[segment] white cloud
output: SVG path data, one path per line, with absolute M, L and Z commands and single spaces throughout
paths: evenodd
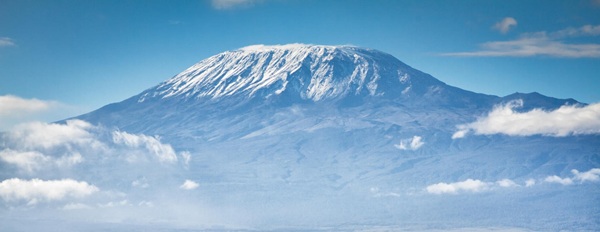
M 483 182 L 480 180 L 467 179 L 467 180 L 460 182 L 448 183 L 444 183 L 444 182 L 431 185 L 426 187 L 426 192 L 434 194 L 456 194 L 462 192 L 479 192 L 487 190 L 490 188 L 491 183 Z
M 574 177 L 568 177 L 562 178 L 558 176 L 555 175 L 546 177 L 545 182 L 552 183 L 558 183 L 564 185 L 570 185 L 575 183 L 575 181 L 579 181 L 579 183 L 583 183 L 588 181 L 591 182 L 595 182 L 600 181 L 600 168 L 593 168 L 585 172 L 580 172 L 580 171 L 576 169 L 570 170 Z
M 558 183 L 564 185 L 569 185 L 573 184 L 573 182 L 571 178 L 562 178 L 558 176 L 554 175 L 553 176 L 549 176 L 544 179 L 545 182 L 554 183 Z
M 546 177 L 544 180 L 545 182 L 554 183 L 558 183 L 564 185 L 569 185 L 574 184 L 576 180 L 580 183 L 589 182 L 596 182 L 600 181 L 600 168 L 594 168 L 585 172 L 581 172 L 575 169 L 571 170 L 571 172 L 573 175 L 572 177 L 568 177 L 562 178 L 560 177 L 555 175 Z
M 529 179 L 525 181 L 525 186 L 528 187 L 534 186 L 536 183 L 535 179 Z
M 393 145 L 397 148 L 401 150 L 416 150 L 423 146 L 425 144 L 422 140 L 422 137 L 418 136 L 413 136 L 412 138 L 406 139 L 401 140 L 399 144 Z
M 104 160 L 113 159 L 120 162 L 124 160 L 132 163 L 138 160 L 147 160 L 165 163 L 174 163 L 178 160 L 176 152 L 169 144 L 161 143 L 159 138 L 140 134 L 131 134 L 120 131 L 110 131 L 105 128 L 96 126 L 81 120 L 69 120 L 63 124 L 35 122 L 18 125 L 11 130 L 0 135 L 0 161 L 16 166 L 20 170 L 31 174 L 39 170 L 49 170 L 54 168 L 63 169 L 82 163 L 87 159 L 94 160 Z M 185 151 L 180 154 L 184 161 L 183 165 L 187 166 L 191 157 L 190 153 Z
M 75 113 L 73 108 L 55 101 L 50 101 L 35 99 L 27 99 L 11 95 L 2 95 L 0 98 L 0 130 L 6 130 L 17 124 L 29 121 L 38 120 L 55 120 L 67 117 L 69 113 Z
M 27 149 L 50 149 L 67 144 L 94 146 L 101 146 L 89 131 L 94 128 L 92 125 L 82 120 L 68 120 L 65 124 L 34 122 L 17 125 L 9 132 L 10 140 L 17 144 L 21 147 Z
M 451 56 L 478 57 L 520 57 L 543 56 L 575 58 L 593 58 L 600 57 L 600 44 L 567 44 L 563 42 L 550 39 L 546 37 L 526 37 L 509 41 L 498 41 L 483 43 L 481 46 L 483 50 L 471 52 L 467 52 L 447 53 L 442 55 Z
M 199 188 L 199 184 L 191 180 L 185 180 L 185 181 L 180 187 L 181 189 L 188 190 L 192 190 L 197 188 L 198 186 Z
M 467 179 L 467 180 L 460 182 L 447 183 L 443 182 L 427 186 L 426 189 L 427 192 L 433 194 L 456 194 L 460 193 L 469 192 L 475 193 L 480 192 L 496 189 L 499 187 L 501 188 L 505 188 L 520 187 L 520 185 L 509 179 L 504 179 L 494 182 L 484 182 L 480 180 L 474 179 Z
M 516 187 L 520 186 L 513 181 L 509 179 L 503 179 L 501 180 L 496 182 L 496 183 L 498 186 L 507 188 L 508 187 Z
M 35 99 L 26 99 L 11 95 L 0 96 L 0 116 L 6 117 L 7 116 L 15 116 L 19 117 L 25 114 L 47 110 L 51 107 L 58 103 L 51 101 L 46 101 Z M 0 45 L 1 47 L 2 41 L 0 37 Z
M 474 122 L 457 126 L 458 131 L 453 134 L 452 139 L 461 138 L 472 132 L 476 134 L 504 134 L 514 136 L 521 136 L 540 135 L 560 137 L 572 135 L 595 134 L 600 134 L 600 103 L 591 104 L 586 106 L 566 105 L 552 111 L 545 111 L 541 109 L 534 109 L 528 112 L 521 113 L 514 110 L 523 106 L 523 100 L 516 100 L 503 105 L 497 106 L 486 116 L 479 118 Z
M 118 131 L 114 131 L 112 134 L 114 144 L 121 144 L 127 146 L 131 148 L 145 148 L 149 152 L 155 156 L 159 161 L 172 163 L 177 161 L 177 157 L 175 152 L 171 145 L 161 143 L 158 137 L 154 137 L 141 134 L 131 134 L 126 132 Z
M 371 186 L 370 191 L 373 195 L 373 197 L 398 197 L 402 196 L 398 193 L 394 192 L 383 192 L 377 187 L 372 187 Z
M 508 32 L 511 28 L 516 26 L 517 25 L 517 21 L 513 18 L 511 17 L 507 17 L 502 20 L 494 25 L 493 28 L 499 31 L 504 34 Z
M 596 182 L 600 180 L 600 168 L 593 168 L 586 172 L 579 172 L 579 171 L 575 169 L 571 170 L 572 174 L 574 175 L 574 179 L 579 181 L 582 182 L 590 181 L 591 182 Z
M 474 193 L 493 190 L 500 188 L 507 188 L 522 187 L 511 179 L 504 179 L 494 182 L 485 182 L 475 179 L 468 179 L 461 182 L 447 183 L 443 182 L 427 186 L 425 189 L 428 193 L 440 195 L 441 194 L 454 194 L 470 192 Z M 539 181 L 550 183 L 556 183 L 564 185 L 582 184 L 585 182 L 600 182 L 600 168 L 594 168 L 585 172 L 581 172 L 575 169 L 571 170 L 573 176 L 563 178 L 556 175 L 549 176 Z M 536 185 L 536 180 L 531 178 L 525 181 L 525 187 L 531 187 Z M 372 188 L 371 192 L 375 194 L 379 192 L 379 188 Z
M 24 170 L 28 172 L 32 172 L 40 168 L 44 163 L 48 163 L 50 158 L 36 151 L 28 151 L 22 152 L 16 151 L 9 149 L 4 150 L 0 151 L 0 159 L 5 162 L 11 164 L 15 165 Z
M 7 37 L 0 37 L 0 47 L 16 46 L 14 45 L 16 45 L 12 39 Z
M 587 36 L 596 36 L 600 35 L 600 25 L 586 25 L 579 28 L 570 28 L 564 29 L 553 33 L 552 32 L 550 36 L 554 38 L 576 37 Z
M 21 169 L 29 173 L 32 173 L 44 167 L 52 166 L 63 167 L 73 166 L 74 165 L 83 162 L 83 157 L 79 153 L 75 153 L 70 155 L 65 155 L 58 158 L 47 156 L 37 151 L 26 151 L 22 152 L 9 149 L 0 150 L 0 160 L 1 160 L 7 163 L 15 165 Z
M 104 144 L 99 141 L 90 131 L 96 128 L 90 124 L 80 120 L 70 120 L 63 124 L 50 124 L 38 122 L 27 123 L 16 126 L 1 137 L 2 141 L 0 148 L 0 161 L 14 165 L 20 169 L 30 173 L 34 172 L 43 168 L 49 168 L 56 167 L 60 168 L 72 166 L 85 161 L 80 152 L 91 150 L 99 150 L 106 149 Z
M 255 0 L 212 0 L 212 5 L 217 9 L 229 9 L 234 8 L 240 6 L 245 6 L 253 4 L 259 1 Z
M 549 33 L 544 31 L 540 32 L 523 34 L 517 39 L 505 41 L 493 41 L 480 44 L 481 49 L 477 51 L 467 52 L 445 53 L 441 55 L 448 56 L 477 57 L 522 57 L 543 56 L 573 58 L 596 58 L 600 57 L 600 44 L 596 43 L 568 43 L 562 40 L 572 37 L 591 36 L 600 35 L 600 25 L 588 25 L 578 28 L 571 28 Z
M 41 202 L 59 201 L 68 198 L 80 198 L 85 197 L 99 191 L 99 188 L 82 181 L 81 182 L 70 179 L 44 181 L 39 179 L 25 180 L 14 178 L 0 182 L 0 198 L 8 202 L 25 200 L 31 205 Z
M 184 151 L 180 153 L 180 155 L 182 158 L 185 166 L 188 167 L 191 160 L 191 155 L 188 151 Z

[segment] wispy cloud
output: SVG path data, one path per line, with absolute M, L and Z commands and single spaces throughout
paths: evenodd
M 593 134 L 600 134 L 600 103 L 591 104 L 586 106 L 566 105 L 552 111 L 547 111 L 540 109 L 534 109 L 528 112 L 521 113 L 514 110 L 523 106 L 523 100 L 516 100 L 503 105 L 497 106 L 484 117 L 479 118 L 474 122 L 457 126 L 458 131 L 453 134 L 452 138 L 455 139 L 464 137 L 470 133 L 487 135 L 494 134 L 504 134 L 512 136 L 520 136 L 541 135 L 559 137 L 572 135 Z
M 254 4 L 260 1 L 258 0 L 212 0 L 212 6 L 217 9 L 222 10 L 236 8 L 234 7 L 246 6 Z
M 62 200 L 68 198 L 80 198 L 85 197 L 99 191 L 97 187 L 82 181 L 76 181 L 71 179 L 55 180 L 41 180 L 39 179 L 25 180 L 14 178 L 0 182 L 0 197 L 5 201 L 26 201 L 28 205 L 33 205 L 39 202 L 45 202 Z
M 569 38 L 575 37 L 592 36 L 596 36 L 600 35 L 600 25 L 587 25 L 579 28 L 569 28 L 554 32 L 540 32 L 523 34 L 517 39 L 505 41 L 497 41 L 487 42 L 480 44 L 480 49 L 476 51 L 447 53 L 440 54 L 446 56 L 473 57 L 525 57 L 542 56 L 572 58 L 596 58 L 600 57 L 600 44 L 596 43 L 570 43 L 563 41 Z
M 45 101 L 33 98 L 34 99 L 26 99 L 11 95 L 0 96 L 0 116 L 20 117 L 24 115 L 38 112 L 47 110 L 52 107 L 59 103 L 52 101 Z M 0 44 L 2 43 L 0 39 Z
M 525 182 L 525 186 L 527 187 L 531 187 L 535 185 L 536 184 L 536 180 L 531 178 L 529 180 L 528 178 Z
M 555 32 L 551 33 L 550 36 L 552 38 L 562 38 L 573 37 L 592 36 L 596 36 L 600 35 L 600 25 L 586 25 L 579 28 L 569 28 L 565 29 Z
M 116 144 L 124 145 L 131 148 L 142 148 L 145 150 L 142 152 L 148 152 L 156 157 L 159 161 L 172 163 L 178 161 L 177 156 L 175 150 L 169 144 L 165 144 L 161 143 L 158 137 L 149 136 L 142 134 L 131 134 L 126 132 L 120 131 L 115 131 L 112 133 L 113 141 Z
M 494 29 L 504 34 L 508 32 L 511 28 L 517 26 L 517 20 L 511 17 L 507 17 L 502 20 L 494 25 L 493 28 Z
M 12 95 L 2 95 L 0 98 L 0 131 L 9 129 L 14 126 L 21 123 L 32 121 L 46 120 L 50 121 L 62 119 L 74 114 L 79 113 L 77 108 L 56 101 L 35 99 L 35 98 L 28 99 Z
M 398 193 L 394 192 L 385 192 L 380 190 L 379 187 L 372 187 L 371 186 L 370 191 L 373 197 L 378 197 L 376 198 L 383 197 L 400 197 L 402 196 Z
M 0 47 L 3 47 L 16 46 L 16 45 L 13 39 L 6 37 L 0 37 Z
M 416 135 L 411 138 L 407 139 L 402 139 L 399 144 L 393 145 L 397 148 L 401 150 L 416 150 L 422 147 L 425 143 L 422 141 L 422 137 Z

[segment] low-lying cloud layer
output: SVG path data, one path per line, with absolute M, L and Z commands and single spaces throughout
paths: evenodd
M 0 161 L 13 165 L 21 170 L 30 174 L 42 169 L 64 168 L 79 164 L 90 158 L 95 159 L 105 159 L 112 156 L 115 160 L 123 160 L 129 163 L 155 161 L 162 163 L 177 163 L 178 155 L 170 145 L 162 143 L 158 137 L 149 136 L 141 134 L 132 134 L 121 131 L 110 131 L 105 128 L 94 126 L 84 121 L 78 120 L 70 120 L 63 124 L 34 122 L 20 125 L 5 134 L 1 138 L 4 144 L 0 148 Z M 181 152 L 181 156 L 187 164 L 191 158 L 189 152 Z
M 521 113 L 514 110 L 523 106 L 523 100 L 516 100 L 503 105 L 497 106 L 484 117 L 479 118 L 474 122 L 457 126 L 458 131 L 453 134 L 452 139 L 462 138 L 470 133 L 487 135 L 494 134 L 504 134 L 512 136 L 520 136 L 541 135 L 559 137 L 574 135 L 596 134 L 600 134 L 600 103 L 591 104 L 586 106 L 569 105 L 565 105 L 553 111 L 547 111 L 540 109 L 534 109 L 528 112 Z
M 564 185 L 570 185 L 576 183 L 592 182 L 596 182 L 600 180 L 600 168 L 595 168 L 585 172 L 581 172 L 575 169 L 571 170 L 573 177 L 566 177 L 562 178 L 556 175 L 550 176 L 549 176 L 543 180 L 546 182 L 553 183 L 558 183 Z
M 26 201 L 29 206 L 41 202 L 57 201 L 69 198 L 81 198 L 92 194 L 100 190 L 97 187 L 82 181 L 76 181 L 71 179 L 55 180 L 49 180 L 45 181 L 40 179 L 24 180 L 16 178 L 0 181 L 0 198 L 6 201 Z
M 527 187 L 531 187 L 539 183 L 547 182 L 548 183 L 556 183 L 564 185 L 581 184 L 588 182 L 600 182 L 600 168 L 594 168 L 585 172 L 581 172 L 575 169 L 571 170 L 573 177 L 560 177 L 556 175 L 548 176 L 540 181 L 537 181 L 531 178 L 524 181 L 523 186 L 510 179 L 504 179 L 494 182 L 487 182 L 476 179 L 468 179 L 464 181 L 448 183 L 442 182 L 430 185 L 425 188 L 426 193 L 439 195 L 442 194 L 476 193 L 480 192 L 489 191 L 500 188 Z
M 484 191 L 490 188 L 491 183 L 480 181 L 482 180 L 467 179 L 467 180 L 459 182 L 448 183 L 444 183 L 444 182 L 431 185 L 426 187 L 426 192 L 434 194 L 454 194 L 462 192 L 479 192 Z
M 7 132 L 0 134 L 0 165 L 3 169 L 0 173 L 5 179 L 0 184 L 0 199 L 9 205 L 16 206 L 24 204 L 28 206 L 52 202 L 67 203 L 62 208 L 70 210 L 99 207 L 120 206 L 119 202 L 126 201 L 126 194 L 120 192 L 122 181 L 134 189 L 147 189 L 151 186 L 145 175 L 155 175 L 156 171 L 181 170 L 186 169 L 192 157 L 188 151 L 178 153 L 168 144 L 161 142 L 159 137 L 111 130 L 79 120 L 69 120 L 62 124 L 34 122 L 19 125 Z M 98 192 L 101 197 L 86 203 L 84 198 Z M 182 186 L 186 189 L 195 189 L 198 185 L 194 182 L 187 182 Z M 143 202 L 141 206 L 150 206 L 152 202 Z M 172 189 L 176 190 L 178 186 L 173 184 Z

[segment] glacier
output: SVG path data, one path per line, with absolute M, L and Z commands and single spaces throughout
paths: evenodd
M 581 110 L 589 105 L 570 99 L 558 99 L 535 93 L 517 93 L 503 97 L 472 92 L 448 85 L 428 74 L 415 69 L 384 52 L 360 47 L 290 44 L 273 46 L 255 45 L 221 53 L 203 60 L 171 78 L 121 102 L 110 104 L 92 112 L 52 124 L 31 126 L 2 134 L 0 146 L 0 179 L 76 180 L 98 189 L 87 196 L 31 202 L 31 197 L 18 200 L 3 197 L 0 220 L 10 231 L 28 231 L 46 228 L 57 231 L 378 231 L 556 231 L 560 230 L 593 231 L 600 229 L 600 136 L 596 133 L 555 136 L 546 134 L 512 135 L 500 133 L 455 135 L 461 128 L 483 118 L 498 107 L 521 102 L 513 111 L 523 113 L 535 110 L 551 112 L 567 105 Z M 42 133 L 72 131 L 55 143 L 46 145 L 28 135 L 38 130 Z M 14 194 L 3 181 L 0 185 L 0 195 Z

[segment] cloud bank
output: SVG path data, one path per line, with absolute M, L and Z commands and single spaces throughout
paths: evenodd
M 85 163 L 87 159 L 123 163 L 152 162 L 168 164 L 173 164 L 179 161 L 177 152 L 168 144 L 162 143 L 158 137 L 141 134 L 132 134 L 121 131 L 111 131 L 105 128 L 93 125 L 81 120 L 68 120 L 64 124 L 33 122 L 19 125 L 4 134 L 0 135 L 0 161 L 14 166 L 25 173 L 32 174 L 38 171 L 55 169 L 60 170 Z M 191 161 L 191 154 L 185 151 L 179 154 L 183 159 L 185 166 Z
M 80 198 L 88 196 L 98 191 L 98 188 L 85 182 L 81 182 L 70 179 L 56 180 L 49 180 L 45 181 L 40 179 L 24 180 L 16 178 L 0 181 L 0 197 L 5 201 L 27 201 L 29 205 L 33 205 L 39 202 L 59 201 L 68 198 Z
M 493 28 L 494 29 L 504 34 L 508 32 L 511 28 L 516 26 L 517 24 L 517 20 L 511 17 L 507 17 L 502 20 L 494 25 Z
M 522 34 L 519 38 L 513 40 L 503 41 L 496 41 L 481 43 L 479 51 L 447 53 L 440 54 L 446 56 L 473 57 L 523 57 L 544 56 L 568 58 L 596 58 L 600 57 L 600 44 L 596 43 L 570 43 L 563 41 L 569 38 L 578 37 L 588 37 L 600 35 L 600 25 L 586 25 L 579 28 L 569 28 L 554 32 L 548 32 L 544 31 L 540 32 Z M 504 24 L 500 24 L 499 29 L 502 32 Z M 510 27 L 509 25 L 506 30 L 508 31 Z
M 514 110 L 523 106 L 523 100 L 516 100 L 496 107 L 484 117 L 479 118 L 474 122 L 457 126 L 458 131 L 453 134 L 452 138 L 455 139 L 464 137 L 470 133 L 487 135 L 496 134 L 503 134 L 513 136 L 520 136 L 541 135 L 559 137 L 574 135 L 596 134 L 600 134 L 600 103 L 591 104 L 586 106 L 566 105 L 552 111 L 545 111 L 541 109 L 534 109 L 528 112 L 521 113 Z
M 522 187 L 522 185 L 518 184 L 514 181 L 509 179 L 504 179 L 494 182 L 486 182 L 476 179 L 468 179 L 464 181 L 448 183 L 442 182 L 430 185 L 425 188 L 426 193 L 439 195 L 444 194 L 475 193 L 483 192 L 501 188 L 507 188 Z M 573 177 L 560 177 L 556 175 L 548 176 L 540 181 L 541 182 L 562 184 L 563 185 L 582 184 L 586 182 L 600 182 L 600 168 L 594 168 L 585 172 L 581 172 L 575 169 L 571 170 Z M 524 187 L 530 187 L 536 185 L 537 181 L 531 178 L 524 181 Z

